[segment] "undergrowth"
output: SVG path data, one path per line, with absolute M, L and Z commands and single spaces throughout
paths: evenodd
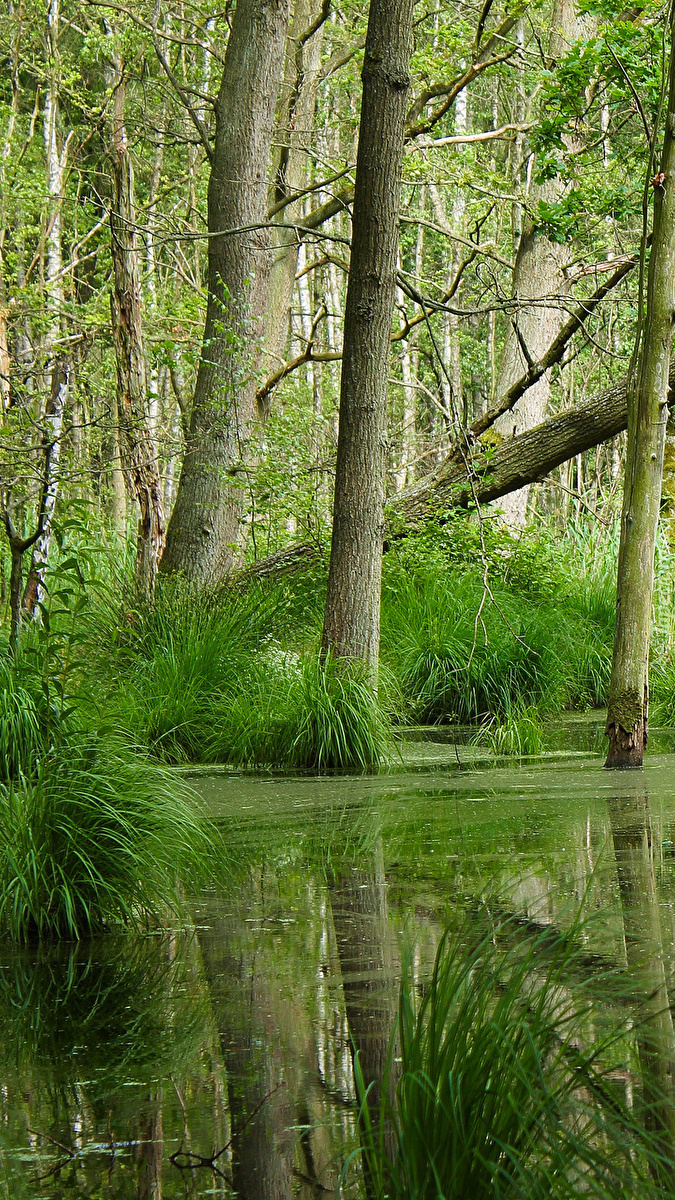
M 224 870 L 224 859 L 216 831 L 204 817 L 197 797 L 183 784 L 133 749 L 112 729 L 88 727 L 76 703 L 63 708 L 51 702 L 38 682 L 18 666 L 4 664 L 0 669 L 0 744 L 5 750 L 0 776 L 0 933 L 18 942 L 54 937 L 76 939 L 115 924 L 143 928 L 181 910 L 183 889 L 197 884 Z
M 68 634 L 68 688 L 78 687 L 139 749 L 168 764 L 229 762 L 240 765 L 368 770 L 389 757 L 397 725 L 448 724 L 470 726 L 500 754 L 538 753 L 543 743 L 542 723 L 555 712 L 602 707 L 607 701 L 614 624 L 615 532 L 575 528 L 557 541 L 545 533 L 513 538 L 494 522 L 484 522 L 482 533 L 471 519 L 455 519 L 446 529 L 430 528 L 391 546 L 384 561 L 379 689 L 376 696 L 357 664 L 322 664 L 319 651 L 325 584 L 325 568 L 313 564 L 281 580 L 225 586 L 205 594 L 175 579 L 161 580 L 151 605 L 110 569 L 75 620 L 61 616 L 51 622 L 78 629 Z M 670 586 L 663 580 L 672 565 L 662 545 L 657 591 L 653 686 L 656 719 L 675 723 L 675 671 L 667 655 L 671 637 Z M 30 726 L 50 721 L 48 708 L 38 696 L 25 705 L 19 692 L 7 701 L 25 738 Z

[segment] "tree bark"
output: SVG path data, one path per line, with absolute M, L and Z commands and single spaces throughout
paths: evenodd
M 64 412 L 70 386 L 71 364 L 66 361 L 55 365 L 52 371 L 52 393 L 45 413 L 43 482 L 38 519 L 38 532 L 34 541 L 30 568 L 22 600 L 23 611 L 28 616 L 39 615 L 37 607 L 42 597 L 52 535 L 52 525 L 59 485 L 59 468 L 61 453 L 61 440 Z
M 281 75 L 288 22 L 288 0 L 239 0 L 234 14 L 215 111 L 216 124 L 208 196 L 208 299 L 204 338 L 184 459 L 161 570 L 182 574 L 202 586 L 215 585 L 232 569 L 243 504 L 240 474 L 245 465 L 255 413 L 256 372 L 271 262 L 270 238 L 266 230 L 214 237 L 220 232 L 267 222 L 267 176 L 276 99 Z
M 408 87 L 413 5 L 412 0 L 371 0 L 362 78 L 363 93 L 356 172 L 350 271 L 346 298 L 339 425 L 331 555 L 323 635 L 323 651 L 377 663 L 379 644 L 381 571 L 386 473 L 386 404 L 397 255 L 401 165 Z
M 308 159 L 306 149 L 313 122 L 322 43 L 323 17 L 318 0 L 296 0 L 291 31 L 288 39 L 281 116 L 277 126 L 279 146 L 276 157 L 273 196 L 274 204 L 289 199 L 306 184 Z M 290 314 L 298 257 L 298 238 L 295 230 L 279 228 L 272 236 L 274 251 L 267 302 L 263 367 L 268 375 L 279 368 L 287 346 Z M 285 205 L 276 215 L 281 226 L 297 220 L 302 223 L 301 200 Z
M 156 450 L 150 433 L 145 353 L 143 335 L 140 278 L 140 255 L 136 240 L 135 224 L 134 177 L 124 120 L 125 87 L 122 75 L 123 65 L 117 62 L 118 79 L 114 95 L 113 122 L 113 159 L 114 205 L 110 212 L 113 285 L 111 293 L 111 319 L 117 371 L 117 408 L 122 469 L 130 496 L 138 503 L 139 513 L 136 570 L 137 579 L 145 593 L 152 594 L 166 536 L 163 497 Z
M 513 276 L 513 296 L 522 301 L 535 300 L 533 305 L 525 303 L 515 316 L 515 324 L 507 333 L 500 371 L 500 392 L 505 392 L 527 369 L 528 365 L 523 348 L 523 343 L 531 359 L 536 362 L 554 340 L 562 324 L 564 312 L 558 299 L 569 291 L 564 270 L 572 255 L 571 247 L 553 241 L 526 215 L 517 245 Z M 545 418 L 550 396 L 550 376 L 548 372 L 527 390 L 515 409 L 499 419 L 496 428 L 507 438 L 539 424 Z M 554 59 L 565 53 L 583 32 L 573 0 L 557 0 L 553 7 L 549 54 Z M 566 184 L 560 177 L 531 186 L 528 198 L 528 208 L 536 213 L 538 203 L 554 204 L 561 199 Z M 502 507 L 505 521 L 516 528 L 525 524 L 529 489 L 525 487 L 513 493 Z
M 667 107 L 661 163 L 655 186 L 653 232 L 648 274 L 646 320 L 639 353 L 638 375 L 628 401 L 628 433 L 617 584 L 617 613 L 607 723 L 609 750 L 606 767 L 641 767 L 648 734 L 648 674 L 655 547 L 661 492 L 675 303 L 675 38 L 671 31 L 671 43 Z

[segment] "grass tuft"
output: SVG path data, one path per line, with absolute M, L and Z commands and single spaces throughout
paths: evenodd
M 548 930 L 525 941 L 516 921 L 485 922 L 475 917 L 441 940 L 431 980 L 420 996 L 408 969 L 401 986 L 397 1031 L 400 1071 L 393 1090 L 390 1085 L 397 1066 L 393 1049 L 379 1103 L 369 1100 L 357 1061 L 363 1160 L 371 1196 L 375 1199 L 476 1200 L 594 1196 L 649 1196 L 657 1190 L 652 1181 L 664 1164 L 639 1119 L 637 1103 L 632 1111 L 608 1067 L 615 1066 L 619 1047 L 614 1031 L 599 1037 L 592 1021 L 589 986 L 577 983 L 580 959 L 574 940 Z
M 128 750 L 115 737 L 78 732 L 65 738 L 35 763 L 32 773 L 0 784 L 0 931 L 17 942 L 56 937 L 77 939 L 118 922 L 138 929 L 180 910 L 182 889 L 203 881 L 214 868 L 217 839 L 202 813 L 196 797 L 182 783 Z
M 316 657 L 305 659 L 292 696 L 293 717 L 291 725 L 292 739 L 289 749 L 289 756 L 295 765 L 323 770 L 329 768 L 368 770 L 390 759 L 393 746 L 389 721 L 373 689 L 372 678 L 366 665 L 359 662 L 344 662 L 330 656 L 323 663 Z

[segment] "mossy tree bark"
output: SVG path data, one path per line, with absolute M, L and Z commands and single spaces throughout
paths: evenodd
M 675 301 L 675 37 L 671 41 L 667 110 L 661 166 L 655 180 L 653 235 L 648 274 L 646 318 L 639 354 L 637 377 L 628 401 L 628 434 L 617 585 L 616 625 L 607 722 L 609 749 L 606 766 L 614 768 L 641 767 L 648 734 L 648 663 L 650 642 L 655 543 L 661 493 Z
M 322 648 L 343 657 L 377 662 L 379 645 L 381 574 L 386 473 L 386 405 L 398 240 L 401 165 L 408 89 L 413 7 L 413 0 L 371 0 L 362 77 L 363 93 L 355 185 L 350 272 L 346 297 L 339 425 L 331 553 Z
M 268 166 L 277 95 L 281 77 L 289 16 L 287 0 L 239 0 L 235 9 L 215 111 L 215 130 L 208 195 L 208 297 L 206 322 L 184 459 L 162 564 L 163 572 L 181 573 L 202 586 L 217 585 L 232 568 L 240 523 L 248 446 L 255 417 L 256 368 L 259 357 L 272 253 L 267 223 Z

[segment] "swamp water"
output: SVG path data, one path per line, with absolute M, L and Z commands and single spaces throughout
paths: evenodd
M 0 1197 L 9 1200 L 167 1200 L 174 1197 L 231 1196 L 233 1187 L 247 1200 L 358 1194 L 352 1156 L 356 1141 L 351 1039 L 360 1047 L 365 1076 L 377 1077 L 385 1060 L 403 954 L 409 954 L 414 978 L 425 979 L 447 919 L 488 893 L 494 908 L 523 916 L 523 928 L 568 924 L 581 904 L 592 917 L 586 932 L 590 959 L 633 966 L 637 984 L 661 1010 L 675 987 L 675 753 L 653 755 L 641 773 L 606 773 L 599 757 L 578 752 L 513 767 L 472 761 L 471 752 L 425 743 L 415 759 L 426 768 L 372 777 L 300 778 L 220 775 L 193 780 L 225 830 L 235 860 L 232 885 L 226 895 L 204 895 L 195 906 L 196 929 L 25 952 L 0 950 Z

